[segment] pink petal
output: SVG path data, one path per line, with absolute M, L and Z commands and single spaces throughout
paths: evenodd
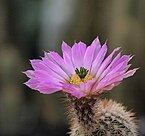
M 66 73 L 67 73 L 67 74 L 70 78 L 72 75 L 70 71 L 66 66 L 63 59 L 58 53 L 54 52 L 50 52 L 49 55 L 49 56 L 53 62 L 57 64 L 57 66 L 58 64 L 60 68 Z
M 98 70 L 96 74 L 96 77 L 99 77 L 106 68 L 110 62 L 115 52 L 119 50 L 121 48 L 117 48 L 115 49 L 114 49 L 112 53 L 105 59 Z
M 72 60 L 76 70 L 76 68 L 78 68 L 82 67 L 83 63 L 84 56 L 86 49 L 86 45 L 82 42 L 78 42 L 80 43 L 75 43 L 72 48 Z
M 45 71 L 38 70 L 34 72 L 35 74 L 35 78 L 38 78 L 45 81 L 50 81 L 55 83 L 58 82 L 63 81 L 63 78 L 57 75 L 57 74 L 50 70 L 50 71 L 45 72 Z M 48 72 L 48 73 L 47 74 L 47 72 Z
M 28 81 L 24 83 L 26 85 L 32 89 L 36 90 L 36 89 L 40 82 L 36 79 L 34 77 L 33 79 L 29 79 Z
M 106 93 L 106 90 L 111 90 L 115 87 L 119 85 L 121 82 L 116 82 L 114 83 L 109 85 L 104 87 L 104 89 L 103 87 L 101 91 L 104 92 L 105 91 Z
M 66 66 L 69 70 L 71 73 L 72 74 L 76 73 L 75 72 L 75 70 L 72 60 L 72 56 L 71 47 L 69 46 L 64 42 L 63 41 L 62 46 L 63 58 Z
M 111 75 L 115 73 L 121 71 L 119 72 L 124 71 L 124 72 L 129 68 L 129 64 L 128 66 L 126 60 L 125 61 L 120 61 L 122 62 L 118 63 L 118 65 L 111 68 L 106 75 L 106 76 Z
M 115 73 L 107 77 L 106 77 L 101 81 L 99 83 L 96 89 L 97 90 L 103 90 L 100 88 L 106 88 L 106 86 L 112 86 L 113 83 L 116 87 L 117 83 L 121 81 L 125 78 L 130 77 L 128 76 L 133 76 L 133 75 L 138 69 L 139 68 L 134 68 L 136 69 L 131 70 L 124 74 L 124 72 Z M 116 84 L 114 84 L 115 82 Z
M 61 82 L 60 83 L 62 86 L 63 91 L 68 92 L 69 93 L 79 89 L 78 86 L 76 86 L 72 84 Z
M 104 71 L 101 75 L 99 79 L 97 80 L 100 80 L 105 76 L 111 71 L 111 68 L 114 63 L 120 59 L 121 53 L 119 53 L 113 60 L 109 65 Z
M 79 99 L 82 97 L 86 96 L 87 95 L 80 91 L 74 91 L 72 92 L 71 93 L 71 94 Z
M 90 74 L 91 72 L 91 75 L 95 76 L 104 58 L 107 52 L 107 46 L 108 45 L 104 44 L 98 53 L 96 58 L 95 59 L 92 64 L 91 70 Z
M 80 98 L 86 95 L 85 93 L 84 95 L 84 92 L 80 90 L 81 89 L 77 86 L 70 84 L 62 83 L 61 82 L 62 86 L 63 91 L 64 91 L 71 94 L 79 99 Z
M 34 79 L 30 79 L 24 84 L 26 85 L 32 89 L 37 90 L 42 93 L 47 94 L 53 93 L 57 91 L 61 90 L 61 87 L 57 84 L 49 82 L 44 81 L 46 82 L 40 81 L 39 80 L 35 78 L 36 79 L 32 78 Z
M 104 80 L 100 81 L 96 88 L 96 90 L 103 90 L 103 88 L 104 88 L 111 85 L 112 84 L 117 83 L 115 82 L 119 82 L 123 80 L 123 75 L 122 74 L 118 75 L 117 76 L 117 73 L 115 77 L 110 77 L 110 80 L 109 78 Z
M 61 83 L 62 85 L 62 89 L 63 91 L 71 94 L 79 99 L 80 98 L 86 95 L 79 89 L 79 87 L 74 85 L 65 83 Z
M 101 47 L 98 37 L 92 42 L 91 46 L 87 47 L 87 50 L 86 50 L 83 62 L 83 67 L 87 68 L 89 71 L 91 69 L 92 63 L 96 57 L 98 52 L 99 52 L 99 51 Z
M 32 66 L 34 70 L 42 70 L 47 71 L 48 67 L 47 69 L 47 66 L 42 63 L 42 60 L 36 59 L 38 60 L 30 60 Z
M 36 91 L 37 90 L 44 94 L 49 94 L 57 92 L 61 90 L 61 87 L 57 84 L 56 84 L 49 82 L 42 82 L 36 87 Z
M 117 72 L 110 74 L 106 76 L 99 82 L 100 84 L 103 83 L 109 84 L 111 82 L 116 82 L 116 78 L 118 82 L 118 78 L 120 81 L 122 79 L 125 72 L 126 71 L 120 71 L 122 72 Z M 120 78 L 121 78 L 121 79 L 120 80 Z
M 84 92 L 88 94 L 93 91 L 93 89 L 92 91 L 93 87 L 95 84 L 97 80 L 96 78 L 91 79 L 93 80 L 89 80 L 86 82 L 82 82 L 80 85 L 80 89 L 83 93 Z
M 42 58 L 43 62 L 47 67 L 48 69 L 52 69 L 50 70 L 54 72 L 57 74 L 61 77 L 65 79 L 64 80 L 69 78 L 67 74 L 61 69 L 59 65 L 56 64 L 48 58 Z
M 33 70 L 26 70 L 28 71 L 23 72 L 27 77 L 31 78 L 35 77 L 34 72 Z
M 118 66 L 120 63 L 125 62 L 126 62 L 126 66 L 127 64 L 130 60 L 132 57 L 129 56 L 131 55 L 123 55 L 121 58 L 112 65 L 112 68 Z
M 127 78 L 134 75 L 135 73 L 139 68 L 134 68 L 136 69 L 130 70 L 126 73 L 124 74 L 124 78 Z

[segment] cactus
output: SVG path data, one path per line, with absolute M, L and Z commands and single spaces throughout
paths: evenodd
M 70 129 L 71 131 L 69 132 L 70 136 L 136 136 L 138 135 L 136 122 L 134 117 L 134 113 L 130 112 L 131 111 L 126 111 L 126 108 L 120 104 L 115 102 L 115 101 L 104 99 L 102 99 L 97 96 L 92 96 L 82 97 L 81 99 L 77 99 L 77 98 L 70 95 L 67 95 L 68 105 L 68 114 L 70 125 Z
M 129 70 L 130 65 L 129 62 L 133 56 L 131 55 L 122 55 L 119 53 L 114 57 L 115 52 L 119 51 L 120 47 L 114 49 L 110 55 L 105 58 L 107 51 L 107 44 L 105 43 L 101 46 L 98 36 L 91 44 L 90 46 L 86 47 L 86 44 L 82 42 L 74 43 L 73 47 L 68 46 L 65 42 L 62 43 L 62 47 L 63 57 L 59 56 L 56 52 L 45 52 L 45 56 L 40 60 L 31 60 L 31 64 L 34 70 L 27 70 L 24 74 L 30 78 L 25 84 L 32 89 L 37 90 L 41 93 L 46 94 L 50 94 L 62 90 L 62 92 L 67 93 L 66 95 L 69 102 L 68 106 L 69 112 L 70 126 L 70 136 L 128 136 L 137 136 L 137 129 L 133 113 L 126 111 L 126 108 L 119 104 L 111 100 L 101 99 L 99 97 L 101 94 L 113 89 L 113 88 L 121 83 L 123 79 L 134 75 L 138 68 L 136 68 Z

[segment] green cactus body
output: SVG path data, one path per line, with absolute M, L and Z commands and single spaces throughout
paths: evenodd
M 79 99 L 69 95 L 68 97 L 69 103 L 68 105 L 69 111 L 70 129 L 70 136 L 137 136 L 137 129 L 136 122 L 134 118 L 134 113 L 126 111 L 126 108 L 120 104 L 117 103 L 111 100 L 104 99 L 100 99 L 96 96 L 86 97 Z

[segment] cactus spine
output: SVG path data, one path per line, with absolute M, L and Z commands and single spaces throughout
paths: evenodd
M 120 104 L 115 102 L 111 100 L 103 99 L 98 98 L 98 96 L 90 96 L 78 99 L 72 96 L 68 95 L 67 94 L 68 103 L 68 107 L 69 111 L 68 115 L 70 124 L 70 136 L 137 136 L 137 129 L 136 122 L 134 117 L 134 113 L 130 112 L 131 111 L 126 111 L 126 108 Z

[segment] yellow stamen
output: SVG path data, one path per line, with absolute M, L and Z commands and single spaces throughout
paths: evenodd
M 86 75 L 85 78 L 82 79 L 83 82 L 87 82 L 87 81 L 92 79 L 93 77 L 90 75 Z
M 74 85 L 79 86 L 80 84 L 80 83 L 84 82 L 88 82 L 87 81 L 92 79 L 93 77 L 91 75 L 87 75 L 83 78 L 82 79 L 76 74 L 72 76 L 70 80 L 70 83 Z

